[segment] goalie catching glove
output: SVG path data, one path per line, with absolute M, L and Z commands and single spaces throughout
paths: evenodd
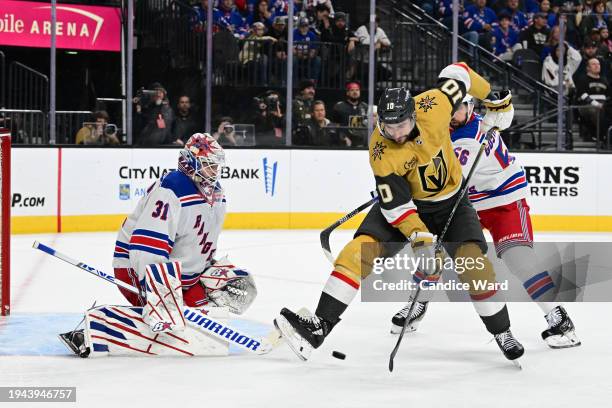
M 219 307 L 227 307 L 231 313 L 240 314 L 247 310 L 257 296 L 256 286 L 252 276 L 249 272 L 235 266 L 225 257 L 216 262 L 204 271 L 200 278 L 201 284 L 207 289 L 209 298 Z

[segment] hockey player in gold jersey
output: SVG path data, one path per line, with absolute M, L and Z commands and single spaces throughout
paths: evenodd
M 379 200 L 372 208 L 358 229 L 353 240 L 347 244 L 336 259 L 333 270 L 322 292 L 315 314 L 304 309 L 296 314 L 285 307 L 274 322 L 290 346 L 301 359 L 307 359 L 312 349 L 320 346 L 358 291 L 361 280 L 369 275 L 375 258 L 394 255 L 403 243 L 409 242 L 416 258 L 437 259 L 433 249 L 436 236 L 441 233 L 455 203 L 460 202 L 444 237 L 443 247 L 450 256 L 482 260 L 459 276 L 462 282 L 469 284 L 472 301 L 486 328 L 495 338 L 504 355 L 511 361 L 523 355 L 524 349 L 511 333 L 508 313 L 499 293 L 494 289 L 495 275 L 492 266 L 485 255 L 487 247 L 476 212 L 466 197 L 459 197 L 463 179 L 461 166 L 456 157 L 449 136 L 448 123 L 467 92 L 479 99 L 486 100 L 491 91 L 489 83 L 464 63 L 455 63 L 444 68 L 435 87 L 414 97 L 404 88 L 387 89 L 381 98 L 378 107 L 379 121 L 369 143 L 370 165 L 375 177 Z M 423 262 L 413 276 L 415 281 L 437 282 L 440 276 L 440 269 L 435 262 Z M 425 312 L 416 307 L 410 321 L 420 320 Z M 433 291 L 421 291 L 426 296 Z

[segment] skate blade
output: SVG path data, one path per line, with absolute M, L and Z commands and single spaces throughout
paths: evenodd
M 403 327 L 392 323 L 391 330 L 390 328 L 390 333 L 394 335 L 398 335 L 400 334 Z M 406 327 L 405 333 L 409 333 L 414 332 L 417 330 L 418 324 L 412 324 Z
M 516 360 L 511 360 L 512 364 L 517 368 L 520 370 L 522 370 L 522 366 L 518 360 L 519 359 L 514 359 Z
M 68 334 L 69 333 L 65 333 L 63 334 L 58 334 L 58 336 L 59 340 L 63 343 L 68 350 L 74 354 L 79 355 L 79 350 L 77 350 L 73 344 L 67 340 L 64 336 Z
M 284 316 L 278 316 L 274 321 L 274 325 L 281 334 L 285 341 L 296 355 L 303 361 L 307 361 L 313 349 L 311 345 L 296 332 L 288 321 Z
M 75 347 L 65 336 L 70 333 L 62 333 L 64 334 L 59 334 L 58 337 L 63 344 L 68 348 L 68 350 L 79 357 L 83 358 L 87 358 L 89 356 L 90 352 L 90 348 L 88 347 L 83 351 L 80 350 L 76 348 Z
M 574 330 L 563 335 L 555 335 L 547 337 L 545 341 L 550 348 L 555 349 L 560 349 L 576 347 L 581 345 L 581 341 L 577 337 Z

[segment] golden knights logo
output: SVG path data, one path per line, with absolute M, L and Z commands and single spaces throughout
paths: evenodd
M 372 157 L 374 161 L 378 159 L 382 160 L 382 156 L 387 146 L 381 142 L 376 142 L 375 145 L 372 150 Z
M 428 95 L 426 95 L 417 102 L 419 106 L 419 109 L 423 110 L 425 113 L 430 109 L 432 109 L 434 105 L 438 105 L 435 101 L 434 103 L 435 97 L 431 97 Z
M 443 190 L 446 184 L 448 176 L 448 167 L 441 149 L 438 154 L 434 157 L 426 165 L 418 166 L 419 177 L 423 191 L 430 193 L 428 197 L 433 196 Z

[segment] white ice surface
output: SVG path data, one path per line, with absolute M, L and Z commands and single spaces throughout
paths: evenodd
M 267 356 L 235 355 L 219 358 L 123 358 L 81 359 L 71 356 L 0 356 L 0 386 L 77 386 L 77 406 L 90 407 L 126 406 L 182 407 L 420 407 L 605 407 L 612 401 L 612 303 L 567 304 L 583 345 L 575 349 L 550 350 L 539 337 L 546 323 L 535 304 L 522 303 L 509 305 L 513 331 L 526 347 L 522 372 L 505 360 L 469 304 L 437 303 L 431 306 L 417 333 L 406 336 L 397 357 L 394 373 L 387 372 L 388 356 L 396 341 L 389 333 L 389 319 L 400 305 L 393 303 L 360 303 L 357 298 L 322 347 L 305 363 L 300 362 L 284 344 Z M 96 300 L 99 304 L 124 302 L 115 287 L 31 248 L 32 240 L 37 239 L 101 269 L 110 271 L 115 233 L 80 233 L 76 234 L 20 235 L 12 237 L 12 292 L 14 316 L 48 313 L 80 313 Z M 318 231 L 227 231 L 222 234 L 219 254 L 227 253 L 237 265 L 245 266 L 256 274 L 259 296 L 246 317 L 254 321 L 269 324 L 283 305 L 295 309 L 306 306 L 314 310 L 322 288 L 331 270 L 319 246 Z M 568 239 L 580 241 L 610 240 L 608 236 L 591 234 L 564 236 L 546 234 L 538 237 L 545 240 Z M 339 231 L 333 234 L 332 246 L 337 251 L 350 237 L 349 231 Z M 332 350 L 340 350 L 348 356 L 344 361 L 331 357 Z M 0 321 L 0 338 L 3 330 L 4 321 Z

